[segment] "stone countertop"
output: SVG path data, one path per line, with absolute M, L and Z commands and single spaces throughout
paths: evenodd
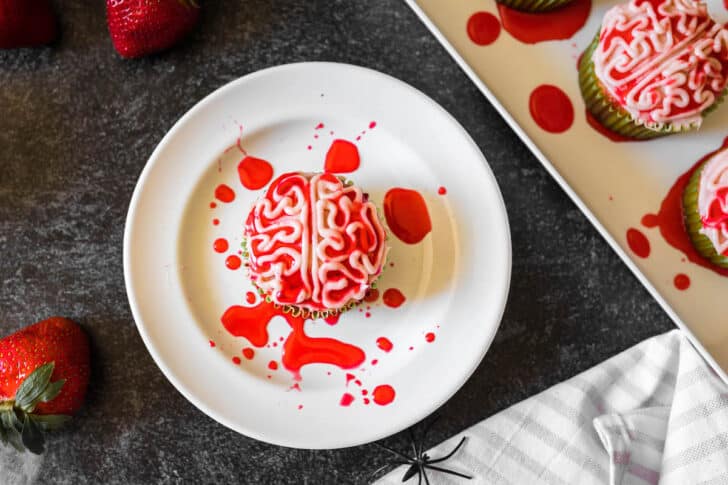
M 128 202 L 140 172 L 156 144 L 177 119 L 203 97 L 231 80 L 265 67 L 292 62 L 320 60 L 358 64 L 388 73 L 422 90 L 451 112 L 472 136 L 489 161 L 503 192 L 511 222 L 514 260 L 510 298 L 500 330 L 480 367 L 462 389 L 440 409 L 441 419 L 431 434 L 431 445 L 646 338 L 673 328 L 670 320 L 404 2 L 397 0 L 350 0 L 205 2 L 200 27 L 182 44 L 166 53 L 137 61 L 122 60 L 113 50 L 106 28 L 103 2 L 57 1 L 63 36 L 53 47 L 0 52 L 0 335 L 56 313 L 76 319 L 92 336 L 93 370 L 87 405 L 72 423 L 49 438 L 49 450 L 42 458 L 20 457 L 21 468 L 6 468 L 16 482 L 73 484 L 84 483 L 364 483 L 389 457 L 373 445 L 333 451 L 311 451 L 280 448 L 238 435 L 199 412 L 171 386 L 148 355 L 129 312 L 122 271 L 122 236 Z M 384 440 L 388 445 L 402 449 L 408 444 L 405 432 Z M 0 463 L 19 459 L 2 451 Z

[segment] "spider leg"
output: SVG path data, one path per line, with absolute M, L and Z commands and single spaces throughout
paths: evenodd
M 414 454 L 414 459 L 416 460 L 420 458 L 420 454 L 417 446 L 414 434 L 414 433 L 411 426 L 408 430 L 408 434 L 410 439 L 411 446 Z
M 473 477 L 451 470 L 450 470 L 435 466 L 431 466 L 430 464 L 426 464 L 422 467 L 428 468 L 444 473 L 457 476 L 468 479 L 472 479 Z
M 451 457 L 459 450 L 466 440 L 467 437 L 463 437 L 458 444 L 450 453 L 443 457 L 433 460 L 428 461 L 428 463 L 436 463 L 444 461 L 450 458 Z
M 409 457 L 398 451 L 385 445 L 383 445 L 379 443 L 375 443 L 376 445 L 385 450 L 406 460 L 408 464 L 410 464 L 414 463 L 414 460 L 410 457 Z
M 425 469 L 423 466 L 422 473 L 424 477 L 425 481 L 425 483 L 426 485 L 430 485 L 430 483 Z

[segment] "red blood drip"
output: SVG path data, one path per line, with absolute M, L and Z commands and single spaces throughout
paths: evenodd
M 386 352 L 390 352 L 392 350 L 393 346 L 392 342 L 388 339 L 385 337 L 379 337 L 376 341 L 377 346 L 382 350 Z
M 447 193 L 447 189 L 445 187 L 441 186 L 438 189 L 438 194 L 441 195 L 446 195 Z
M 215 218 L 217 219 L 213 219 L 212 223 L 216 226 L 219 225 L 220 222 L 219 219 Z
M 229 247 L 227 240 L 223 238 L 219 238 L 214 241 L 213 246 L 214 250 L 219 253 L 223 253 L 227 251 Z
M 390 288 L 385 291 L 383 295 L 383 301 L 385 305 L 392 308 L 396 308 L 402 305 L 406 300 L 405 296 L 396 288 Z
M 223 325 L 229 333 L 236 337 L 243 337 L 256 347 L 262 347 L 267 344 L 268 338 L 267 325 L 272 318 L 281 312 L 271 304 L 264 301 L 254 307 L 233 306 L 227 309 L 221 319 Z
M 344 393 L 340 401 L 340 405 L 346 407 L 347 407 L 352 404 L 355 399 L 353 395 L 349 393 Z
M 682 291 L 686 290 L 690 287 L 691 281 L 689 277 L 685 274 L 679 273 L 681 274 L 676 275 L 674 279 L 674 284 L 677 289 Z
M 325 163 L 325 171 L 335 173 L 349 173 L 358 169 L 360 165 L 360 158 L 358 148 L 352 142 L 340 139 L 336 139 L 332 144 L 327 153 Z
M 364 389 L 362 389 L 361 392 L 362 395 L 364 396 L 368 395 L 368 390 Z
M 336 314 L 330 315 L 324 318 L 324 320 L 327 324 L 332 325 L 332 326 L 337 324 L 339 320 L 340 314 Z
M 425 335 L 425 340 L 428 342 L 434 342 L 436 337 L 434 333 L 430 332 Z
M 366 312 L 365 315 L 366 318 L 370 318 L 371 317 L 371 313 L 370 312 Z
M 235 356 L 236 357 L 232 357 L 232 362 L 237 365 L 240 365 L 241 363 L 241 359 L 239 357 Z
M 369 289 L 364 298 L 364 302 L 372 303 L 377 301 L 379 297 L 379 291 L 376 289 Z
M 357 386 L 361 386 L 362 384 L 362 382 L 361 381 L 357 379 L 357 380 L 354 381 Z
M 591 10 L 591 0 L 575 0 L 565 6 L 550 12 L 529 13 L 509 8 L 501 4 L 497 5 L 503 28 L 515 38 L 523 43 L 532 44 L 544 41 L 569 39 L 584 26 Z
M 640 141 L 642 140 L 635 139 L 622 135 L 611 130 L 607 128 L 594 118 L 592 114 L 586 109 L 586 119 L 589 125 L 599 133 L 610 140 L 614 142 L 625 142 Z
M 270 370 L 274 370 L 274 371 L 278 369 L 278 364 L 276 361 L 272 360 L 268 363 L 268 367 Z
M 308 151 L 312 150 L 312 146 L 310 145 L 308 145 L 307 148 L 307 150 L 310 150 Z
M 216 199 L 222 202 L 227 203 L 232 202 L 235 198 L 235 194 L 232 188 L 224 184 L 220 184 L 215 190 L 214 194 Z
M 661 205 L 659 213 L 655 216 L 661 234 L 667 243 L 684 253 L 688 260 L 695 264 L 711 270 L 723 276 L 728 276 L 728 270 L 715 266 L 701 256 L 694 248 L 684 226 L 682 203 L 682 198 L 684 190 L 694 172 L 703 163 L 719 151 L 728 147 L 728 138 L 726 138 L 721 148 L 706 155 L 685 173 L 679 177 L 667 194 Z
M 426 203 L 421 194 L 413 190 L 401 188 L 392 188 L 386 194 L 384 200 L 384 212 L 389 228 L 399 239 L 408 244 L 417 244 L 433 229 Z
M 247 291 L 249 292 L 246 292 L 246 302 L 249 304 L 253 304 L 256 302 L 257 298 L 255 293 L 251 291 Z
M 210 347 L 215 347 L 216 345 L 216 343 L 212 340 L 210 340 L 209 343 Z
M 642 217 L 641 223 L 644 227 L 649 228 L 653 228 L 658 226 L 659 224 L 659 219 L 657 215 L 653 214 L 647 214 Z
M 298 405 L 298 410 L 299 410 L 303 409 L 303 405 L 301 404 Z
M 367 405 L 370 403 L 370 400 L 367 398 L 364 399 L 364 404 Z
M 493 14 L 486 12 L 477 12 L 469 18 L 466 29 L 469 37 L 476 45 L 484 46 L 492 44 L 498 37 L 501 30 L 501 26 L 499 20 Z
M 350 373 L 346 373 L 345 378 L 346 376 L 346 386 L 348 386 L 350 382 L 356 379 L 356 376 Z
M 574 108 L 569 98 L 560 88 L 550 85 L 540 85 L 530 94 L 529 105 L 530 112 L 535 122 L 544 130 L 551 133 L 561 133 L 567 130 L 572 126 L 574 119 Z
M 324 124 L 322 123 L 318 123 L 320 124 L 316 125 L 315 129 L 317 130 L 322 129 L 324 128 Z
M 247 156 L 242 159 L 237 168 L 240 181 L 243 186 L 250 190 L 257 190 L 262 188 L 268 184 L 272 178 L 273 174 L 273 168 L 270 163 L 265 160 L 249 156 Z
M 412 347 L 411 345 L 408 350 L 411 351 L 414 349 L 413 345 Z
M 369 125 L 369 129 L 374 129 L 377 125 L 378 124 L 374 121 L 371 121 Z
M 377 364 L 378 362 L 378 360 L 377 359 L 373 359 L 371 362 L 372 367 L 373 366 Z
M 216 208 L 217 206 L 218 205 L 214 202 L 210 202 L 209 208 L 210 207 L 212 209 Z
M 627 242 L 631 250 L 640 258 L 647 258 L 649 255 L 651 250 L 649 241 L 645 235 L 639 230 L 634 228 L 629 228 L 626 235 Z
M 231 270 L 237 270 L 241 265 L 241 259 L 236 255 L 231 255 L 226 258 L 226 262 L 225 263 L 227 268 Z
M 247 347 L 242 350 L 242 352 L 243 356 L 248 360 L 252 360 L 255 355 L 255 351 L 251 348 Z
M 381 405 L 385 405 L 389 404 L 394 400 L 395 396 L 395 390 L 389 385 L 380 385 L 375 388 L 372 393 L 373 399 L 376 404 Z
M 299 392 L 301 392 L 301 388 L 299 384 L 299 383 L 295 382 L 288 390 L 288 391 L 295 390 Z

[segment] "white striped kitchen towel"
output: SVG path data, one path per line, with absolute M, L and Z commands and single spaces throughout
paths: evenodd
M 464 435 L 468 439 L 455 456 L 441 465 L 475 477 L 470 481 L 432 471 L 427 473 L 431 484 L 591 484 L 636 485 L 654 484 L 675 485 L 728 485 L 728 388 L 707 365 L 681 332 L 674 330 L 641 343 L 583 373 L 513 406 L 477 424 L 429 451 L 428 455 L 433 458 L 446 455 Z M 406 468 L 400 467 L 384 477 L 378 484 L 400 484 Z

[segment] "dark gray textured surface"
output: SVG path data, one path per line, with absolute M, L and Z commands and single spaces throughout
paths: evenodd
M 441 410 L 442 418 L 432 433 L 433 444 L 507 406 L 579 372 L 645 338 L 673 327 L 667 317 L 404 3 L 398 0 L 340 1 L 251 0 L 205 3 L 201 26 L 186 42 L 168 53 L 138 61 L 122 61 L 113 50 L 105 26 L 103 2 L 58 1 L 64 35 L 52 48 L 0 52 L 0 335 L 55 313 L 71 317 L 83 324 L 93 340 L 93 374 L 87 406 L 71 425 L 53 436 L 36 480 L 41 483 L 160 483 L 196 481 L 204 483 L 363 483 L 388 457 L 372 445 L 336 451 L 301 451 L 275 447 L 237 435 L 201 414 L 168 383 L 149 356 L 137 332 L 127 304 L 122 273 L 122 234 L 127 205 L 137 178 L 152 149 L 177 118 L 207 94 L 227 82 L 255 70 L 282 63 L 315 60 L 350 62 L 381 70 L 416 86 L 439 102 L 462 123 L 487 156 L 501 186 L 511 219 L 514 259 L 511 295 L 503 322 L 492 348 L 473 377 Z M 407 439 L 402 433 L 385 441 L 403 449 Z

